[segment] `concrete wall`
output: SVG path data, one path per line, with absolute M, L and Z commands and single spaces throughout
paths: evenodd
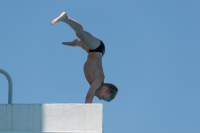
M 0 104 L 0 131 L 5 131 L 24 132 L 28 131 L 37 132 L 64 132 L 69 133 L 73 132 L 80 133 L 102 133 L 102 117 L 103 119 L 102 108 L 103 108 L 102 104 Z

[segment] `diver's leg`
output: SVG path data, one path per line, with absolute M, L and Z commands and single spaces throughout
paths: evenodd
M 96 49 L 100 44 L 100 40 L 97 38 L 93 36 L 88 32 L 84 31 L 84 30 L 81 24 L 75 20 L 72 19 L 67 16 L 66 12 L 63 12 L 59 15 L 61 16 L 59 16 L 52 21 L 51 24 L 55 24 L 57 22 L 61 21 L 67 23 L 75 32 L 78 38 L 82 41 L 83 41 L 86 46 L 90 49 Z
M 74 46 L 72 47 L 76 46 L 80 47 L 86 51 L 88 53 L 89 52 L 89 48 L 81 41 L 80 41 L 77 39 L 74 40 L 70 42 L 62 42 L 62 44 L 70 46 Z

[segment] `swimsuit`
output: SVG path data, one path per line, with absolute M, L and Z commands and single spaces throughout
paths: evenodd
M 102 57 L 104 55 L 105 51 L 105 47 L 104 43 L 100 40 L 101 43 L 100 43 L 99 47 L 93 50 L 89 49 L 89 52 L 98 52 L 102 53 Z

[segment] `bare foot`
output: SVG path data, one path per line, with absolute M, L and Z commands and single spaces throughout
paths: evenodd
M 81 47 L 81 42 L 77 39 L 76 39 L 71 42 L 62 42 L 62 44 L 70 46 L 77 46 Z
M 61 21 L 65 21 L 68 17 L 66 13 L 67 12 L 63 12 L 59 15 L 61 16 L 59 16 L 52 21 L 51 23 L 52 25 L 56 23 L 57 22 Z

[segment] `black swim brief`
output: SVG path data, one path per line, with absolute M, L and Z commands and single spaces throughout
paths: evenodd
M 98 52 L 102 53 L 102 57 L 104 55 L 105 51 L 105 47 L 104 43 L 100 40 L 101 43 L 100 43 L 99 47 L 93 50 L 89 49 L 89 52 Z

